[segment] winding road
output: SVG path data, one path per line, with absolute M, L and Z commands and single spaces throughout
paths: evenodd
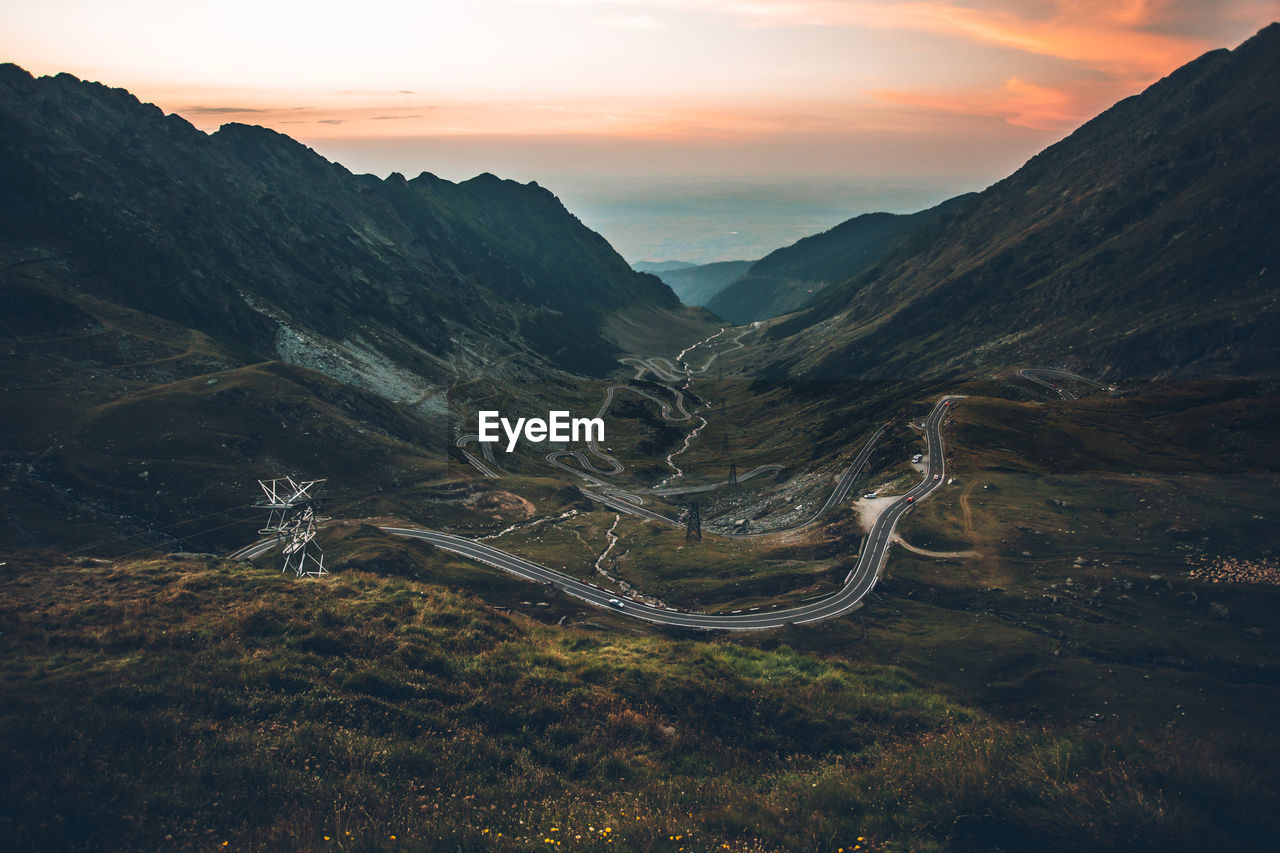
M 463 434 L 456 440 L 455 445 L 469 462 L 486 477 L 496 479 L 501 477 L 500 469 L 498 469 L 492 455 L 492 445 L 488 443 L 480 443 L 487 462 L 493 465 L 487 464 L 465 449 L 467 444 L 473 441 L 479 442 L 478 434 Z
M 1073 393 L 1042 377 L 1063 378 L 1079 381 L 1100 388 L 1112 390 L 1110 387 L 1091 379 L 1069 371 L 1051 368 L 1025 368 L 1018 371 L 1020 376 L 1027 380 L 1055 391 L 1063 400 L 1073 400 L 1078 399 Z
M 617 594 L 527 559 L 465 537 L 421 528 L 387 527 L 379 528 L 390 534 L 427 542 L 434 546 L 530 580 L 548 584 L 576 598 L 635 619 L 663 625 L 704 630 L 767 630 L 791 624 L 804 624 L 838 617 L 857 609 L 878 582 L 896 522 L 916 504 L 946 482 L 946 467 L 941 431 L 942 424 L 958 396 L 946 396 L 939 401 L 927 419 L 928 464 L 924 479 L 883 511 L 874 524 L 857 563 L 839 590 L 821 599 L 790 608 L 756 608 L 728 614 L 707 614 L 654 607 L 628 600 L 619 607 L 610 603 L 620 601 Z M 848 469 L 824 509 L 833 506 L 846 496 L 862 466 L 856 461 Z M 626 502 L 601 495 L 597 499 L 615 508 Z M 674 523 L 671 519 L 652 513 L 656 520 Z M 874 442 L 870 440 L 859 458 L 868 453 Z M 639 509 L 629 505 L 628 511 Z
M 392 535 L 417 540 L 533 581 L 548 584 L 584 601 L 642 621 L 697 630 L 763 630 L 839 617 L 859 608 L 878 580 L 898 521 L 912 506 L 946 483 L 946 464 L 940 428 L 954 403 L 963 396 L 949 395 L 940 399 L 924 423 L 928 447 L 925 478 L 883 510 L 873 524 L 857 563 L 838 590 L 820 599 L 785 609 L 777 605 L 718 614 L 681 611 L 618 598 L 619 594 L 474 539 L 429 529 L 385 526 L 379 528 Z M 581 451 L 555 451 L 546 455 L 547 462 L 587 480 L 603 491 L 581 490 L 585 496 L 612 509 L 678 528 L 684 523 L 644 507 L 642 499 L 586 472 L 607 475 L 620 473 L 624 467 L 616 459 L 592 445 L 591 453 L 611 464 L 612 472 L 595 468 Z M 787 528 L 759 532 L 715 534 L 727 538 L 749 538 L 776 534 L 808 526 L 846 499 L 889 424 L 873 432 L 853 462 L 842 473 L 826 502 L 809 519 Z M 692 378 L 692 374 L 705 372 L 715 357 L 697 371 L 682 362 L 685 353 L 722 335 L 725 329 L 681 352 L 676 359 L 682 370 L 666 358 L 624 359 L 638 366 L 637 379 L 648 369 L 666 381 Z M 665 420 L 689 420 L 680 389 L 670 388 L 682 417 L 674 417 L 669 403 L 633 386 L 620 385 L 608 387 L 599 415 L 606 413 L 617 391 L 630 390 L 659 404 Z M 464 448 L 479 436 L 463 434 L 455 443 L 471 464 L 488 477 L 501 477 L 488 445 L 482 445 L 489 465 Z M 1091 381 L 1063 371 L 1033 368 L 1019 371 L 1024 378 L 1053 389 L 1070 400 L 1070 393 L 1039 378 L 1035 374 L 1056 375 Z M 254 542 L 229 555 L 233 559 L 254 559 L 277 546 L 275 537 Z M 693 493 L 721 487 L 722 483 L 698 486 L 645 490 L 658 495 Z M 739 477 L 739 481 L 782 468 L 777 465 L 763 465 Z M 560 460 L 572 456 L 585 470 L 572 468 Z M 740 335 L 732 343 L 741 348 Z
M 947 395 L 939 400 L 924 423 L 927 445 L 925 478 L 882 511 L 872 526 L 858 560 L 838 590 L 822 598 L 792 607 L 758 607 L 717 614 L 683 611 L 618 598 L 619 594 L 479 541 L 444 532 L 420 528 L 382 526 L 383 532 L 422 542 L 533 581 L 550 585 L 569 595 L 627 617 L 656 624 L 705 631 L 748 631 L 774 629 L 790 624 L 805 624 L 839 617 L 859 608 L 879 579 L 899 519 L 948 480 L 941 428 L 950 410 L 963 395 Z M 684 523 L 641 506 L 642 498 L 559 461 L 562 456 L 572 456 L 587 469 L 602 474 L 612 473 L 594 468 L 581 451 L 558 451 L 547 455 L 548 461 L 610 492 L 582 491 L 588 498 L 618 511 L 679 528 Z M 855 460 L 846 468 L 826 502 L 810 519 L 787 530 L 809 525 L 846 499 L 888 424 L 872 434 Z M 1054 391 L 1064 400 L 1076 399 L 1072 393 L 1049 379 L 1065 378 L 1112 390 L 1109 386 L 1068 371 L 1050 368 L 1023 368 L 1019 376 Z M 616 390 L 632 390 L 660 404 L 664 418 L 675 421 L 690 418 L 679 390 L 672 388 L 682 418 L 672 418 L 670 404 L 630 386 L 610 386 L 601 413 L 608 409 Z M 638 367 L 637 378 L 649 369 L 666 381 L 681 379 L 670 359 L 625 359 Z M 278 545 L 274 537 L 253 542 L 230 555 L 230 559 L 254 559 Z M 465 435 L 456 442 L 471 463 L 489 477 L 501 476 L 463 447 L 476 436 Z M 722 483 L 701 486 L 647 490 L 653 494 L 677 494 L 711 490 Z M 775 530 L 765 532 L 717 534 L 727 538 L 743 538 L 783 532 Z M 781 466 L 767 464 L 742 475 L 741 481 Z M 594 454 L 622 468 L 616 460 L 592 447 Z M 683 375 L 705 371 L 710 361 L 699 371 L 684 368 Z

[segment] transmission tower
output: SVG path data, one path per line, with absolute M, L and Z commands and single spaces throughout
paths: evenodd
M 702 537 L 699 502 L 695 499 L 690 506 L 686 515 L 686 541 L 696 538 L 700 542 Z
M 738 485 L 738 478 L 736 464 L 731 462 L 728 480 L 728 485 L 731 487 Z
M 258 532 L 263 535 L 274 535 L 281 549 L 283 558 L 282 571 L 293 570 L 298 577 L 318 577 L 326 574 L 321 547 L 315 541 L 318 523 L 327 520 L 316 515 L 314 505 L 317 499 L 314 494 L 326 480 L 297 482 L 291 476 L 258 482 L 266 498 L 254 505 L 269 509 L 269 523 Z

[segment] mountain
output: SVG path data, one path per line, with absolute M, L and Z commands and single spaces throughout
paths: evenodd
M 726 261 L 655 272 L 676 294 L 684 304 L 694 306 L 705 306 L 723 290 L 730 286 L 752 266 L 752 261 Z
M 792 245 L 776 250 L 757 262 L 705 304 L 715 313 L 737 324 L 767 319 L 799 309 L 810 302 L 827 287 L 869 268 L 893 250 L 901 246 L 909 234 L 960 206 L 967 196 L 961 196 L 927 210 L 908 215 L 873 213 L 857 216 L 822 233 L 804 238 Z M 678 294 L 681 290 L 668 281 Z
M 1272 24 L 1234 50 L 1213 50 L 1096 117 L 927 229 L 918 232 L 868 270 L 848 265 L 841 283 L 820 296 L 815 305 L 769 329 L 775 352 L 767 372 L 778 377 L 850 377 L 951 376 L 1018 362 L 1076 366 L 1096 376 L 1226 375 L 1275 376 L 1280 362 L 1280 196 L 1274 190 L 1280 183 L 1280 25 Z
M 650 261 L 640 261 L 632 264 L 632 268 L 638 272 L 642 272 L 656 274 L 690 268 L 696 266 L 694 263 L 682 261 L 662 261 L 658 262 Z
M 433 384 L 450 380 L 507 353 L 579 373 L 609 372 L 619 346 L 603 329 L 609 314 L 635 307 L 677 309 L 676 296 L 656 278 L 634 272 L 602 237 L 586 228 L 548 190 L 483 175 L 457 185 L 425 173 L 413 179 L 352 174 L 284 135 L 259 127 L 229 124 L 210 136 L 125 92 L 65 75 L 36 79 L 15 65 L 0 66 L 1 232 L 35 252 L 75 256 L 95 279 L 97 296 L 200 331 L 257 358 L 281 357 L 346 379 L 371 364 Z
M 286 473 L 328 478 L 335 509 L 365 515 L 411 506 L 415 514 L 465 512 L 467 470 L 453 443 L 479 395 L 530 414 L 575 393 L 583 376 L 609 374 L 621 352 L 672 352 L 718 329 L 706 312 L 685 308 L 658 278 L 633 271 L 602 237 L 582 225 L 548 190 L 484 175 L 456 184 L 425 173 L 413 179 L 355 175 L 280 133 L 232 123 L 210 136 L 121 90 L 63 75 L 36 79 L 14 65 L 0 66 L 0 405 L 0 471 L 4 472 L 0 541 L 6 549 L 116 542 L 214 550 L 253 538 L 253 522 L 229 527 L 224 513 L 253 499 L 254 479 Z

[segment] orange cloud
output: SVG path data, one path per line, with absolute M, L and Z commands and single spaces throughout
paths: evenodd
M 1227 0 L 1223 3 L 1207 3 L 1193 11 L 1170 0 L 1045 0 L 1041 3 L 1010 2 L 989 4 L 985 9 L 946 0 L 558 0 L 565 6 L 617 6 L 718 14 L 737 18 L 746 27 L 846 27 L 927 31 L 1084 63 L 1097 68 L 1141 70 L 1152 76 L 1164 74 L 1210 47 L 1210 39 L 1159 32 L 1161 25 L 1175 21 L 1184 30 L 1194 31 L 1196 14 L 1206 21 L 1219 21 L 1226 12 L 1241 18 L 1266 20 L 1269 15 L 1267 0 Z M 549 0 L 525 0 L 540 4 Z
M 1207 49 L 1210 45 L 1202 39 L 1162 34 L 1145 28 L 1157 22 L 1159 8 L 1166 4 L 1132 0 L 1128 3 L 1111 3 L 1094 0 L 1059 0 L 1053 14 L 1044 19 L 1030 20 L 1009 12 L 992 12 L 944 3 L 909 3 L 896 7 L 908 16 L 915 17 L 917 26 L 943 33 L 953 33 L 989 43 L 1082 63 L 1096 68 L 1138 70 L 1157 76 L 1167 73 Z
M 261 96 L 243 93 L 228 106 L 175 106 L 171 99 L 161 99 L 161 106 L 182 115 L 202 130 L 212 131 L 229 121 L 263 125 L 296 136 L 408 138 L 412 137 L 487 136 L 603 136 L 660 139 L 720 139 L 829 128 L 832 120 L 820 104 L 805 114 L 796 114 L 796 103 L 743 109 L 730 104 L 672 104 L 666 99 L 623 99 L 619 100 L 573 99 L 558 103 L 514 102 L 423 102 L 410 99 L 391 104 L 351 105 L 336 97 L 329 106 L 284 107 L 262 102 Z
M 692 13 L 733 17 L 743 28 L 830 27 L 906 32 L 893 44 L 927 43 L 931 51 L 892 71 L 876 66 L 859 68 L 857 51 L 851 51 L 847 70 L 831 63 L 797 82 L 796 90 L 814 91 L 813 103 L 800 103 L 779 85 L 765 94 L 736 79 L 734 65 L 708 50 L 703 65 L 690 64 L 645 88 L 625 85 L 636 73 L 620 78 L 630 96 L 601 94 L 609 87 L 579 88 L 555 82 L 485 91 L 443 85 L 429 75 L 390 79 L 386 91 L 320 92 L 315 89 L 164 93 L 151 86 L 143 95 L 211 130 L 227 120 L 266 124 L 286 132 L 332 137 L 593 136 L 686 139 L 833 131 L 839 128 L 922 130 L 963 115 L 1000 119 L 1014 126 L 1053 131 L 1066 130 L 1209 48 L 1215 25 L 1263 15 L 1269 0 L 1226 0 L 1213 4 L 1174 0 L 986 0 L 976 9 L 967 0 L 522 0 L 531 5 L 560 5 L 591 10 L 583 19 L 602 29 L 643 29 L 667 25 L 677 37 Z M 767 87 L 804 65 L 803 34 L 786 33 L 786 64 L 775 62 L 777 74 L 745 76 Z M 860 88 L 872 75 L 916 81 L 869 93 Z M 1059 63 L 990 50 L 991 44 L 1064 61 Z M 731 70 L 699 88 L 704 69 Z M 920 31 L 949 38 L 949 43 L 909 37 Z M 949 72 L 964 67 L 963 84 Z M 601 70 L 600 81 L 623 67 Z M 401 83 L 429 95 L 398 90 Z M 893 111 L 885 105 L 922 108 Z M 521 0 L 491 0 L 513 5 Z
M 1060 131 L 1073 129 L 1108 105 L 1109 87 L 1068 84 L 1056 86 L 1040 86 L 1016 77 L 1010 77 L 999 91 L 970 91 L 943 93 L 925 93 L 887 90 L 871 93 L 887 103 L 920 107 L 945 112 L 1004 119 L 1010 124 L 1039 130 Z

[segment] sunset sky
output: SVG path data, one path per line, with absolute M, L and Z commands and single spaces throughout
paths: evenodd
M 0 13 L 0 57 L 41 75 L 61 71 L 123 87 L 209 131 L 230 120 L 267 125 L 294 136 L 358 171 L 430 171 L 457 179 L 485 170 L 523 179 L 576 174 L 758 174 L 857 177 L 915 176 L 962 183 L 997 178 L 1104 107 L 1140 89 L 1207 49 L 1234 45 L 1280 15 L 1280 0 L 993 0 L 369 0 L 365 2 L 230 0 L 206 4 L 151 0 L 4 0 Z

